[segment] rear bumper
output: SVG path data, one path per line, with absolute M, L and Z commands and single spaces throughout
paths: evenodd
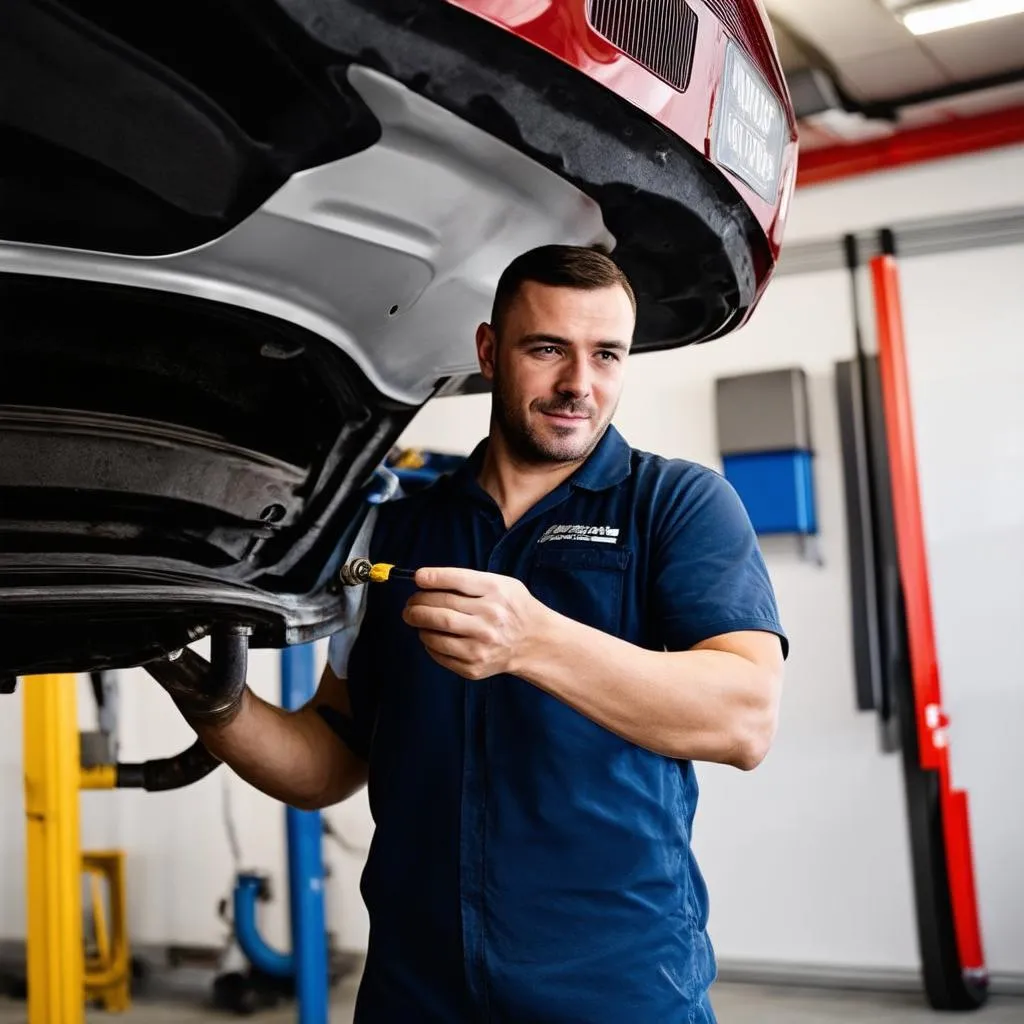
M 681 91 L 623 52 L 596 31 L 588 17 L 588 0 L 551 0 L 539 4 L 531 0 L 446 0 L 450 4 L 478 16 L 545 51 L 627 101 L 676 136 L 717 169 L 744 202 L 763 231 L 773 263 L 778 260 L 789 202 L 795 182 L 798 155 L 797 132 L 785 81 L 761 14 L 737 2 L 731 20 L 742 29 L 743 40 L 732 26 L 726 27 L 712 6 L 702 0 L 686 0 L 696 16 L 697 34 L 687 88 Z M 710 129 L 714 119 L 715 99 L 725 68 L 727 50 L 730 40 L 737 43 L 764 77 L 786 111 L 788 139 L 784 154 L 778 194 L 769 202 L 714 159 Z M 754 37 L 760 41 L 756 48 L 747 42 Z
M 731 37 L 708 6 L 692 0 L 700 12 L 693 68 L 687 88 L 682 93 L 610 45 L 586 21 L 586 0 L 550 0 L 546 3 L 493 0 L 438 0 L 416 3 L 371 3 L 366 0 L 278 0 L 302 29 L 342 61 L 364 63 L 554 171 L 598 204 L 606 227 L 614 237 L 616 257 L 633 281 L 640 305 L 633 352 L 649 351 L 709 341 L 733 330 L 747 320 L 774 272 L 795 167 L 796 139 L 791 124 L 776 201 L 770 204 L 710 160 L 711 119 Z M 773 50 L 761 21 L 762 53 Z M 784 92 L 779 97 L 788 120 L 792 109 Z

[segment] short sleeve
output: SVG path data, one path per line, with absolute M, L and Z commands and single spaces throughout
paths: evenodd
M 346 656 L 347 662 L 345 674 L 341 678 L 347 690 L 351 711 L 347 716 L 329 707 L 321 706 L 319 712 L 326 722 L 355 754 L 365 760 L 369 760 L 377 714 L 376 697 L 377 692 L 372 675 L 372 667 L 366 654 L 368 644 L 356 636 Z
M 341 596 L 344 604 L 344 625 L 336 632 L 331 635 L 328 644 L 328 662 L 334 674 L 340 679 L 348 678 L 351 653 L 358 636 L 365 610 L 367 586 L 344 588 Z
M 732 631 L 757 630 L 774 633 L 780 638 L 784 656 L 788 657 L 789 643 L 781 625 L 775 592 L 750 518 L 734 488 L 723 476 L 707 468 L 683 463 L 684 468 L 659 491 L 652 551 L 652 608 L 662 643 L 668 650 L 685 650 L 711 637 Z
M 340 596 L 344 625 L 330 637 L 328 647 L 328 662 L 335 675 L 340 679 L 348 678 L 350 656 L 363 621 L 369 588 L 365 586 L 342 587 Z M 367 510 L 345 558 L 366 557 L 369 553 L 376 529 L 379 515 L 379 506 L 373 503 Z
M 332 671 L 346 685 L 351 709 L 351 716 L 345 716 L 326 708 L 321 708 L 320 714 L 357 756 L 368 759 L 372 734 L 376 717 L 375 690 L 371 676 L 371 665 L 366 654 L 367 642 L 360 643 L 370 592 L 368 585 L 342 589 L 341 599 L 344 604 L 344 625 L 329 637 L 327 659 Z M 369 511 L 349 553 L 349 557 L 368 554 L 377 519 L 377 507 L 373 506 Z

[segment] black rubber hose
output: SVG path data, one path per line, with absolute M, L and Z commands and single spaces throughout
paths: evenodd
M 208 750 L 198 738 L 191 747 L 169 758 L 152 760 L 137 764 L 117 763 L 116 768 L 116 788 L 142 788 L 152 793 L 183 788 L 202 780 L 221 764 L 220 760 Z
M 211 659 L 209 663 L 186 647 L 174 662 L 155 662 L 145 666 L 150 675 L 187 699 L 190 693 L 198 697 L 205 693 L 233 693 L 244 685 L 247 673 L 249 630 L 245 627 L 229 627 L 211 634 Z M 219 766 L 221 761 L 197 738 L 191 747 L 172 757 L 135 764 L 116 764 L 117 788 L 141 788 L 153 792 L 184 788 L 204 778 Z

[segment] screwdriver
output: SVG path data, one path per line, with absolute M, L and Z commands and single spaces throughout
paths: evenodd
M 416 570 L 398 567 L 388 563 L 372 563 L 368 558 L 358 557 L 344 564 L 339 571 L 339 576 L 342 583 L 347 586 L 355 586 L 368 583 L 382 583 L 392 579 L 411 579 L 415 577 Z

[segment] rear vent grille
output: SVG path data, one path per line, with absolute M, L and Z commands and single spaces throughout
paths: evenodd
M 740 14 L 741 0 L 704 0 L 705 4 L 719 20 L 728 32 L 754 62 L 764 76 L 773 87 L 778 88 L 780 84 L 774 68 L 768 42 L 762 33 L 751 33 Z
M 588 0 L 588 17 L 594 29 L 623 52 L 680 91 L 685 91 L 689 83 L 694 59 L 698 23 L 697 14 L 682 0 L 644 0 L 643 4 L 632 0 Z

